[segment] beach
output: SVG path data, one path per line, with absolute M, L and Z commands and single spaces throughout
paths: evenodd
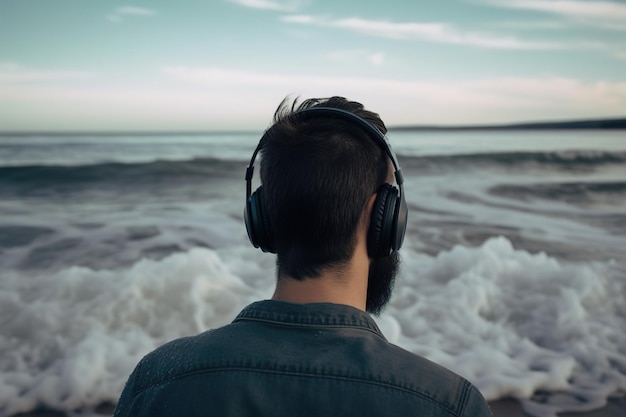
M 569 413 L 561 413 L 558 417 L 623 417 L 626 409 L 626 398 L 623 397 L 618 399 L 611 399 L 607 405 L 601 408 L 592 411 Z M 494 417 L 529 417 L 530 415 L 525 413 L 517 400 L 513 399 L 501 399 L 489 403 L 492 412 Z M 66 414 L 58 411 L 36 411 L 33 412 L 18 414 L 11 417 L 66 417 Z M 114 409 L 113 404 L 103 404 L 94 410 L 94 417 L 101 416 L 112 416 Z
M 250 246 L 243 223 L 244 171 L 259 134 L 229 134 L 137 136 L 39 135 L 0 138 L 0 367 L 0 416 L 78 416 L 109 415 L 131 371 L 144 354 L 170 340 L 228 324 L 247 303 L 272 296 L 275 260 Z M 527 399 L 533 416 L 624 416 L 626 384 L 626 337 L 622 330 L 626 317 L 626 146 L 621 132 L 584 131 L 580 132 L 398 132 L 390 136 L 404 172 L 409 218 L 400 274 L 390 305 L 376 320 L 385 336 L 393 343 L 451 369 L 474 383 L 490 402 L 495 416 L 524 415 L 517 399 Z

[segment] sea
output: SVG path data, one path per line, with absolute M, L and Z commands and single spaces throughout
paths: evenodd
M 0 417 L 46 408 L 74 416 L 95 416 L 100 405 L 115 403 L 131 371 L 143 355 L 165 342 L 227 324 L 247 303 L 271 297 L 275 281 L 275 258 L 250 246 L 242 219 L 245 195 L 244 172 L 261 133 L 238 133 L 93 135 L 83 134 L 4 135 L 0 137 Z M 492 131 L 391 131 L 389 137 L 403 169 L 409 212 L 407 236 L 401 253 L 402 267 L 391 302 L 377 321 L 389 341 L 449 368 L 472 381 L 488 400 L 511 397 L 520 399 L 526 412 L 539 417 L 555 416 L 557 412 L 590 410 L 602 406 L 610 397 L 626 395 L 626 130 Z

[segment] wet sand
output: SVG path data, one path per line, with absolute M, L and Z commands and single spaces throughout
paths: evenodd
M 620 398 L 611 399 L 605 407 L 591 411 L 559 414 L 560 417 L 626 417 L 626 397 Z M 516 399 L 508 398 L 489 402 L 494 417 L 530 417 L 522 409 L 520 404 Z M 68 417 L 64 413 L 56 411 L 33 411 L 35 412 L 23 413 L 11 417 Z M 103 404 L 97 408 L 96 412 L 104 417 L 110 417 L 113 413 L 114 409 L 114 405 L 110 404 Z
M 561 417 L 626 417 L 626 397 L 620 397 L 622 398 L 611 399 L 607 405 L 599 409 L 586 412 L 580 412 L 562 413 L 558 415 Z M 489 402 L 494 417 L 529 417 L 530 415 L 525 413 L 517 400 L 511 398 L 507 398 Z

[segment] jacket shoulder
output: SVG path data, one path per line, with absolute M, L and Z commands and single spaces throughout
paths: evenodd
M 415 354 L 393 344 L 386 342 L 384 358 L 382 365 L 387 371 L 386 377 L 396 385 L 409 390 L 429 401 L 437 404 L 447 410 L 452 416 L 491 416 L 488 406 L 482 395 L 477 388 L 466 379 L 450 370 L 419 355 Z

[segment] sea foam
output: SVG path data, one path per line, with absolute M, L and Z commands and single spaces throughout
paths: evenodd
M 623 272 L 590 263 L 564 264 L 542 253 L 534 254 L 515 249 L 506 238 L 494 238 L 475 248 L 459 246 L 433 257 L 408 250 L 403 251 L 403 265 L 391 304 L 378 321 L 388 340 L 456 371 L 477 385 L 488 400 L 508 396 L 522 399 L 527 410 L 538 416 L 550 416 L 561 410 L 581 410 L 600 406 L 609 395 L 626 390 L 626 337 L 622 330 L 626 316 Z M 116 401 L 130 372 L 142 356 L 169 339 L 193 334 L 228 323 L 247 303 L 270 296 L 273 283 L 273 257 L 240 245 L 216 250 L 201 248 L 155 260 L 143 260 L 118 271 L 71 267 L 49 275 L 26 276 L 24 272 L 5 272 L 0 285 L 0 316 L 3 322 L 0 337 L 0 415 L 6 416 L 43 406 L 58 410 L 81 410 L 85 412 L 104 402 Z
M 563 264 L 543 253 L 533 254 L 515 249 L 506 238 L 492 238 L 477 249 L 458 246 L 433 258 L 424 256 L 404 257 L 405 272 L 387 314 L 398 322 L 401 332 L 395 339 L 398 344 L 450 368 L 475 383 L 487 399 L 514 397 L 521 399 L 526 410 L 540 416 L 553 416 L 556 412 L 597 408 L 604 404 L 608 395 L 626 391 L 626 335 L 623 330 L 626 314 L 625 284 L 618 268 L 612 272 L 604 266 L 589 264 Z
M 223 325 L 235 316 L 241 307 L 255 298 L 251 289 L 228 269 L 212 250 L 195 249 L 185 253 L 172 255 L 160 261 L 143 260 L 123 271 L 93 270 L 81 267 L 72 267 L 47 276 L 26 277 L 17 273 L 5 274 L 0 292 L 0 314 L 3 323 L 0 339 L 0 415 L 9 415 L 42 407 L 66 411 L 94 407 L 103 402 L 115 402 L 130 372 L 142 356 L 164 342 L 183 335 L 192 335 L 207 329 Z

